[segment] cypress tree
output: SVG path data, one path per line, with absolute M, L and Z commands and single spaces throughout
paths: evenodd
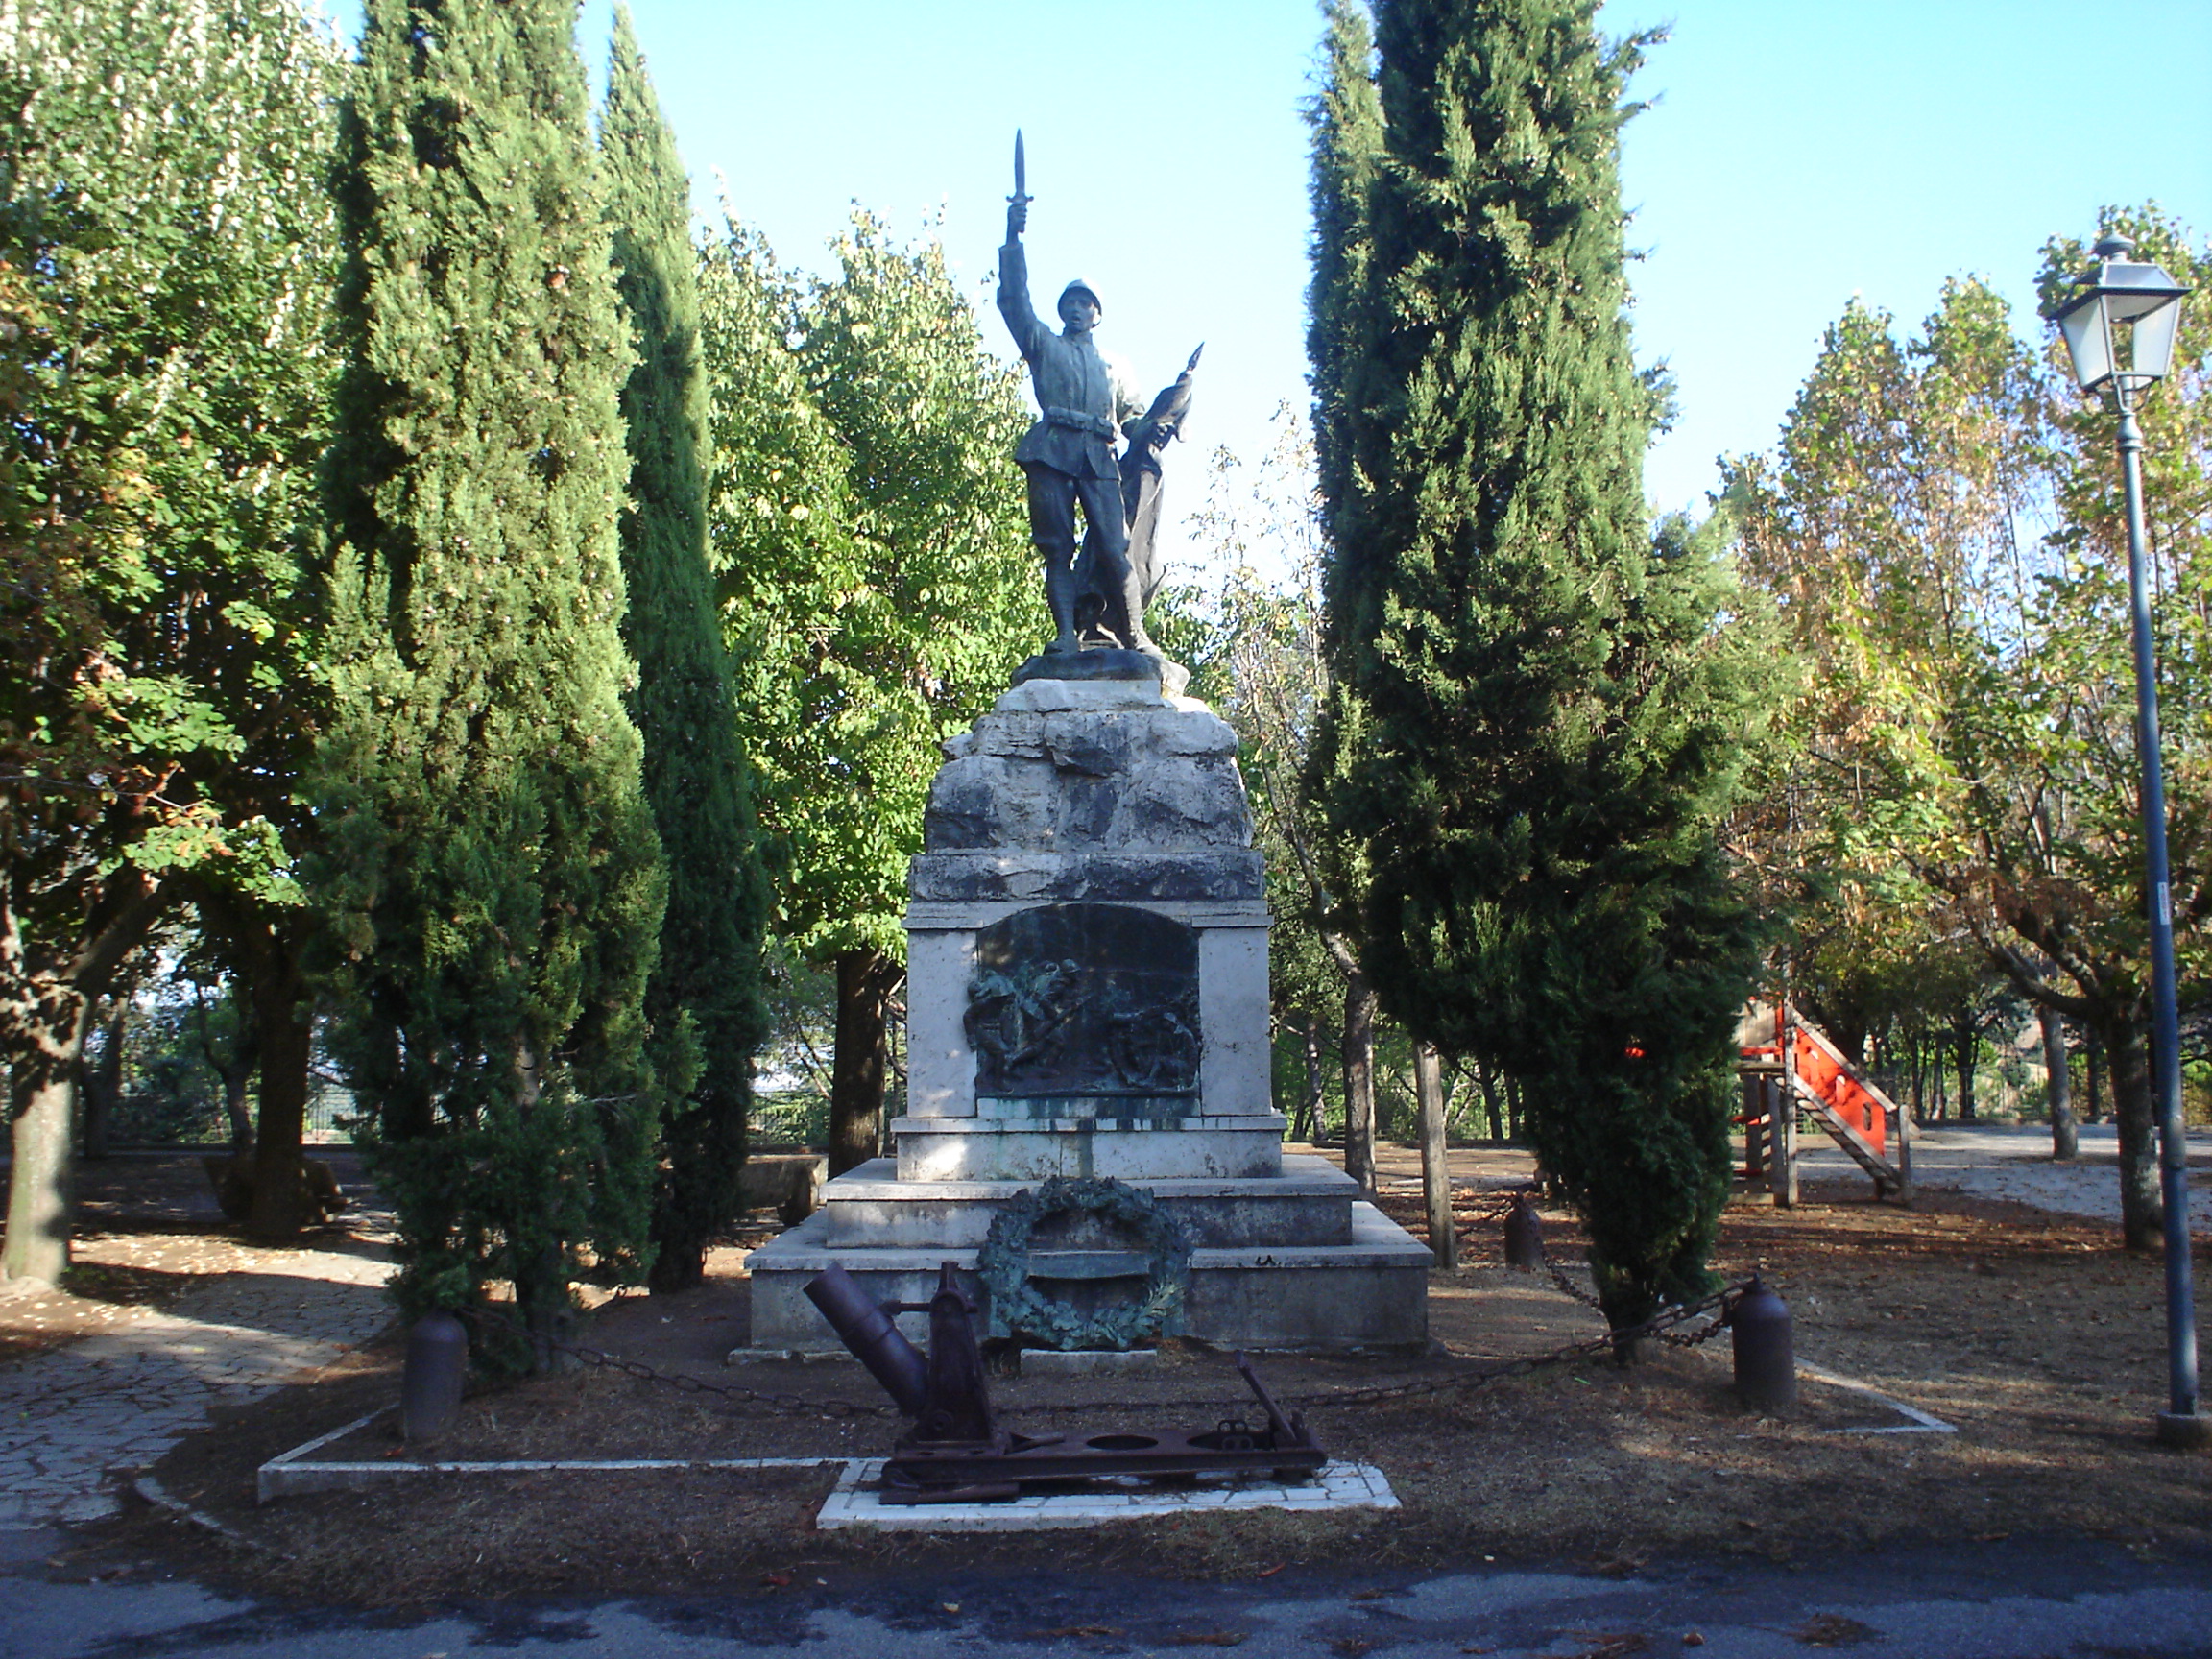
M 1325 9 L 1325 81 L 1307 114 L 1313 132 L 1310 198 L 1313 220 L 1308 342 L 1314 404 L 1314 443 L 1317 478 L 1327 501 L 1350 508 L 1354 502 L 1347 415 L 1369 363 L 1359 347 L 1366 332 L 1367 283 L 1372 252 L 1367 222 L 1374 180 L 1383 150 L 1382 111 L 1375 81 L 1373 34 L 1364 9 L 1354 0 L 1330 0 Z
M 1419 1038 L 1502 1065 L 1526 1081 L 1528 1129 L 1545 1165 L 1585 1214 L 1601 1298 L 1616 1326 L 1643 1318 L 1664 1298 L 1699 1291 L 1727 1173 L 1725 1089 L 1732 1025 L 1755 963 L 1752 920 L 1723 867 L 1714 831 L 1733 802 L 1758 691 L 1752 652 L 1718 622 L 1727 585 L 1712 540 L 1673 526 L 1655 543 L 1647 526 L 1640 469 L 1655 411 L 1631 357 L 1617 157 L 1624 84 L 1649 36 L 1601 45 L 1591 0 L 1381 0 L 1374 12 L 1382 142 L 1358 211 L 1318 227 L 1316 320 L 1340 331 L 1316 362 L 1329 541 L 1327 647 L 1341 687 L 1336 736 L 1322 776 L 1334 823 L 1364 852 L 1366 961 L 1388 1009 Z
M 1369 204 L 1383 148 L 1382 114 L 1374 77 L 1372 34 L 1366 12 L 1352 0 L 1333 0 L 1324 8 L 1326 80 L 1308 115 L 1313 131 L 1310 196 L 1313 218 L 1308 339 L 1313 395 L 1316 480 L 1325 500 L 1344 503 L 1348 513 L 1357 503 L 1349 414 L 1372 365 L 1359 349 L 1368 329 Z M 1344 983 L 1340 1044 L 1345 1102 L 1345 1167 L 1365 1188 L 1375 1185 L 1375 1033 L 1379 998 L 1362 957 L 1358 896 L 1366 885 L 1359 846 L 1342 833 L 1310 836 L 1321 936 Z M 1340 785 L 1343 757 L 1360 750 L 1360 709 L 1341 676 L 1332 675 L 1321 698 L 1303 787 L 1310 803 L 1327 802 Z
M 600 147 L 617 280 L 639 355 L 621 396 L 630 458 L 630 506 L 619 520 L 629 600 L 623 637 L 639 673 L 629 706 L 645 743 L 644 783 L 667 866 L 670 897 L 646 1001 L 653 1069 L 666 1098 L 652 1221 L 654 1288 L 678 1289 L 702 1278 L 707 1240 L 734 1214 L 750 1102 L 752 1059 L 767 1023 L 760 995 L 760 942 L 767 909 L 763 877 L 755 852 L 749 772 L 737 740 L 730 673 L 708 562 L 707 484 L 711 459 L 694 252 L 688 233 L 687 183 L 644 68 L 626 7 L 616 11 Z
M 655 1119 L 642 1006 L 662 911 L 663 878 L 624 690 L 633 674 L 618 633 L 625 599 L 615 522 L 629 470 L 617 397 L 631 363 L 594 171 L 584 80 L 565 0 L 370 0 L 353 90 L 342 108 L 338 195 L 346 253 L 338 314 L 347 352 L 327 469 L 337 716 L 319 760 L 327 846 L 310 871 L 336 947 L 337 1049 L 372 1122 L 373 1166 L 398 1213 L 403 1307 L 465 1304 L 489 1277 L 509 1279 L 532 1330 L 547 1334 L 565 1324 L 572 1278 L 636 1279 L 645 1253 Z

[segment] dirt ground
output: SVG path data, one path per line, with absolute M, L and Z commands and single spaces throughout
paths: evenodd
M 397 1398 L 398 1350 L 387 1342 L 182 1442 L 156 1472 L 169 1491 L 266 1547 L 243 1550 L 151 1509 L 111 1524 L 104 1542 L 269 1593 L 383 1605 L 468 1595 L 757 1585 L 759 1594 L 880 1569 L 1036 1564 L 1229 1577 L 1358 1564 L 1379 1574 L 1497 1558 L 1626 1571 L 1652 1558 L 1719 1551 L 1806 1561 L 1902 1543 L 2086 1534 L 2148 1551 L 2212 1544 L 2212 1458 L 2154 1449 L 2148 1429 L 2164 1393 L 2160 1262 L 2116 1249 L 2109 1225 L 1958 1194 L 1923 1193 L 1911 1211 L 1873 1203 L 1856 1181 L 1811 1186 L 1797 1210 L 1731 1206 L 1715 1265 L 1731 1278 L 1761 1271 L 1790 1299 L 1800 1361 L 1865 1383 L 1957 1427 L 1958 1433 L 1863 1433 L 1908 1422 L 1862 1393 L 1807 1382 L 1798 1407 L 1768 1417 L 1746 1411 L 1730 1393 L 1726 1337 L 1693 1351 L 1660 1346 L 1630 1370 L 1597 1361 L 1371 1406 L 1331 1407 L 1329 1392 L 1387 1382 L 1461 1382 L 1480 1366 L 1596 1335 L 1599 1318 L 1543 1278 L 1509 1272 L 1473 1193 L 1459 1218 L 1470 1233 L 1466 1265 L 1431 1278 L 1431 1330 L 1445 1351 L 1423 1359 L 1263 1358 L 1260 1370 L 1279 1398 L 1297 1399 L 1330 1454 L 1381 1465 L 1405 1506 L 1400 1511 L 1194 1516 L 1070 1532 L 928 1537 L 812 1530 L 834 1471 L 433 1477 L 366 1494 L 319 1494 L 255 1507 L 253 1473 L 263 1460 Z M 592 1368 L 472 1396 L 443 1457 L 873 1455 L 889 1449 L 899 1419 L 764 1409 Z M 709 1285 L 675 1297 L 622 1296 L 599 1310 L 583 1340 L 664 1370 L 806 1400 L 883 1404 L 867 1376 L 851 1363 L 722 1365 L 747 1333 L 742 1250 L 766 1229 L 715 1255 Z M 1018 1428 L 1208 1427 L 1245 1398 L 1225 1356 L 1177 1344 L 1149 1377 L 992 1381 L 1000 1418 Z M 1418 1193 L 1386 1157 L 1382 1205 L 1418 1235 Z M 400 1455 L 387 1418 L 332 1453 Z M 1566 1216 L 1545 1215 L 1553 1260 L 1578 1262 L 1582 1247 Z

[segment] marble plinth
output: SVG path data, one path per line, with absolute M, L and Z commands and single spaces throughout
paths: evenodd
M 925 817 L 925 851 L 909 866 L 908 1111 L 891 1125 L 897 1152 L 828 1183 L 822 1212 L 751 1255 L 755 1347 L 820 1351 L 838 1345 L 802 1286 L 834 1262 L 880 1300 L 926 1301 L 944 1261 L 971 1269 L 995 1214 L 1016 1193 L 1052 1176 L 1112 1176 L 1147 1190 L 1182 1221 L 1193 1245 L 1191 1284 L 1178 1334 L 1240 1347 L 1318 1349 L 1424 1344 L 1429 1250 L 1359 1198 L 1351 1180 L 1320 1159 L 1285 1160 L 1269 1078 L 1268 910 L 1233 731 L 1204 707 L 1149 680 L 1027 678 L 947 750 Z

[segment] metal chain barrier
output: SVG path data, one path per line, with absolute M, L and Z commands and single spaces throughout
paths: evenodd
M 1754 1281 L 1745 1278 L 1689 1304 L 1667 1309 L 1639 1325 L 1571 1343 L 1548 1352 L 1443 1377 L 1430 1376 L 1281 1398 L 1286 1407 L 1321 1407 L 1365 1405 L 1472 1390 L 1506 1379 L 1617 1352 L 1621 1345 L 1648 1337 L 1684 1349 L 1699 1347 L 1727 1328 L 1730 1306 Z M 459 1316 L 486 1330 L 497 1330 L 585 1364 L 691 1393 L 755 1406 L 774 1414 L 842 1418 L 881 1418 L 901 1415 L 893 1406 L 757 1390 L 666 1371 L 603 1351 L 534 1334 L 517 1322 L 479 1307 L 457 1310 Z M 1249 1409 L 1250 1401 L 1125 1400 L 1022 1403 L 1024 1415 L 1175 1410 Z M 1553 1276 L 1572 1296 L 1596 1308 L 1597 1298 L 1579 1291 L 1554 1267 Z M 1709 1314 L 1709 1321 L 1693 1333 L 1675 1329 Z
M 1307 1407 L 1360 1405 L 1478 1388 L 1506 1378 L 1529 1374 L 1555 1365 L 1615 1353 L 1621 1345 L 1651 1336 L 1691 1347 L 1707 1340 L 1724 1325 L 1728 1306 L 1753 1283 L 1745 1280 L 1729 1285 L 1693 1303 L 1665 1310 L 1641 1324 L 1563 1346 L 1546 1354 L 1525 1357 L 1456 1376 L 1433 1377 L 1286 1398 L 1284 1404 Z M 1709 1327 L 1689 1337 L 1671 1338 L 1673 1328 L 1709 1313 L 1716 1315 Z
M 1637 1326 L 1571 1343 L 1551 1351 L 1450 1376 L 1418 1378 L 1280 1398 L 1280 1404 L 1300 1407 L 1360 1405 L 1478 1388 L 1494 1382 L 1616 1352 L 1618 1345 L 1649 1337 L 1682 1348 L 1701 1346 L 1726 1328 L 1730 1305 L 1754 1282 L 1749 1278 L 1730 1284 L 1691 1304 L 1667 1309 Z M 1188 1406 L 1189 1402 L 1109 1400 L 1052 1405 L 1023 1403 L 1023 1412 L 1063 1412 L 1158 1409 L 1162 1405 Z M 1709 1315 L 1709 1322 L 1691 1334 L 1675 1328 Z
M 1716 1317 L 1709 1325 L 1694 1333 L 1660 1332 L 1654 1334 L 1660 1341 L 1680 1349 L 1694 1349 L 1710 1341 L 1729 1326 L 1726 1317 Z
M 1546 1267 L 1556 1287 L 1573 1299 L 1592 1309 L 1601 1309 L 1601 1302 L 1598 1295 L 1580 1286 L 1560 1266 L 1547 1260 Z
M 716 1383 L 685 1374 L 664 1372 L 642 1362 L 534 1333 L 517 1322 L 476 1306 L 455 1310 L 457 1315 L 483 1330 L 503 1332 L 537 1347 L 572 1358 L 586 1366 L 618 1372 L 637 1379 L 672 1387 L 681 1392 L 707 1395 L 762 1407 L 771 1413 L 838 1418 L 899 1416 L 894 1406 L 756 1390 L 733 1384 Z

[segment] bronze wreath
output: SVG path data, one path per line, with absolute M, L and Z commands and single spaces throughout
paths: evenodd
M 1148 1192 L 1113 1178 L 1055 1176 L 1034 1190 L 1022 1189 L 998 1212 L 977 1260 L 978 1272 L 990 1294 L 995 1321 L 1030 1346 L 1056 1350 L 1101 1349 L 1123 1350 L 1160 1334 L 1184 1303 L 1189 1285 L 1190 1248 L 1183 1228 Z M 1121 1224 L 1137 1232 L 1149 1257 L 1147 1294 L 1140 1301 L 1088 1314 L 1039 1293 L 1028 1280 L 1027 1248 L 1037 1223 L 1047 1215 L 1080 1210 Z

